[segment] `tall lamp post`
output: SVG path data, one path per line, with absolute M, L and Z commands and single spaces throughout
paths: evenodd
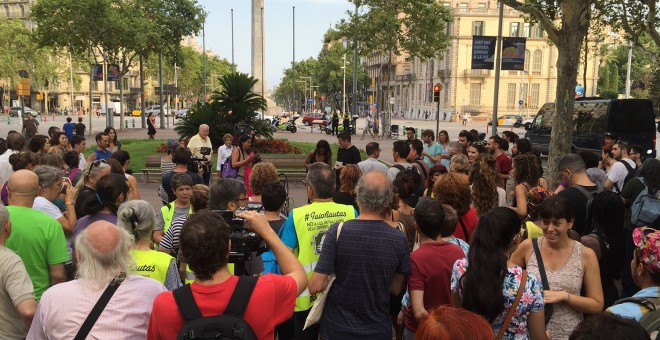
M 343 71 L 343 79 L 342 98 L 342 113 L 346 115 L 346 66 L 347 64 L 346 59 L 346 55 L 344 52 L 343 59 L 343 66 L 341 67 Z M 355 114 L 355 113 L 356 112 L 352 113 Z
M 312 88 L 312 78 L 308 76 L 300 76 L 299 78 L 305 79 L 309 79 L 309 87 L 310 85 L 309 92 L 309 96 L 305 99 L 308 99 L 304 102 L 307 104 L 307 100 L 311 98 L 312 98 L 311 91 L 312 91 L 311 86 Z
M 296 80 L 296 83 L 303 83 L 303 93 L 306 98 L 307 93 L 307 89 L 306 87 L 308 82 L 305 80 Z M 294 101 L 294 114 L 297 107 L 297 105 Z M 304 99 L 304 100 L 306 104 L 307 98 Z M 295 84 L 294 87 L 295 89 Z

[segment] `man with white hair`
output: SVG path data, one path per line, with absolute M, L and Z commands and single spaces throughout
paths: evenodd
M 201 147 L 209 147 L 212 153 L 206 156 L 209 164 L 212 164 L 212 154 L 213 149 L 211 141 L 209 137 L 209 126 L 206 124 L 201 124 L 199 127 L 198 134 L 190 138 L 187 147 L 192 151 L 193 157 L 201 159 L 205 156 L 201 154 Z M 209 185 L 211 172 L 204 171 L 203 176 L 204 184 Z
M 406 275 L 411 271 L 408 244 L 405 234 L 399 230 L 390 226 L 385 220 L 392 198 L 392 185 L 387 176 L 379 172 L 370 172 L 361 177 L 356 188 L 357 198 L 360 214 L 357 218 L 334 224 L 325 235 L 321 253 L 309 283 L 309 294 L 315 294 L 324 290 L 328 284 L 330 275 L 334 274 L 336 278 L 327 298 L 320 322 L 320 336 L 324 339 L 392 339 L 392 329 L 389 312 L 390 294 L 397 296 L 403 291 Z
M 4 246 L 6 240 L 9 236 L 11 232 L 11 222 L 9 219 L 9 214 L 5 206 L 0 205 L 0 313 L 3 317 L 0 320 L 0 339 L 21 339 L 25 338 L 35 312 L 37 304 L 34 294 L 34 289 L 31 281 L 23 263 L 19 256 L 9 249 Z
M 28 335 L 26 339 L 58 339 L 89 338 L 100 339 L 145 339 L 153 302 L 158 294 L 167 290 L 164 286 L 155 280 L 136 275 L 129 274 L 129 265 L 133 263 L 129 251 L 132 244 L 130 233 L 123 229 L 104 220 L 93 223 L 76 238 L 76 254 L 78 262 L 78 279 L 54 286 L 43 294 Z M 101 307 L 99 314 L 92 311 L 95 306 Z

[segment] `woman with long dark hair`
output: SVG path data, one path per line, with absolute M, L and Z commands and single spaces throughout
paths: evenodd
M 152 111 L 148 116 L 147 119 L 148 131 L 149 139 L 154 139 L 155 133 L 156 135 L 156 130 L 155 126 L 156 122 L 155 116 Z
M 595 314 L 603 311 L 603 293 L 600 281 L 600 272 L 597 258 L 593 250 L 570 238 L 569 231 L 573 227 L 574 216 L 573 209 L 570 201 L 558 196 L 552 196 L 545 199 L 539 209 L 539 215 L 542 221 L 543 236 L 538 238 L 524 240 L 512 255 L 510 261 L 526 269 L 544 282 L 544 298 L 546 306 L 546 320 L 547 328 L 554 339 L 566 339 L 583 318 L 584 314 Z M 581 288 L 585 288 L 585 294 L 581 294 Z
M 437 179 L 442 175 L 448 173 L 448 168 L 441 164 L 435 164 L 429 169 L 429 173 L 426 179 L 424 197 L 434 197 L 433 192 L 433 187 Z
M 64 132 L 55 132 L 52 137 L 50 141 L 51 146 L 48 152 L 49 153 L 58 155 L 62 158 L 66 152 L 70 150 L 69 140 Z
M 129 199 L 140 200 L 140 195 L 138 187 L 137 179 L 132 175 L 127 172 L 130 168 L 130 164 L 131 158 L 129 152 L 124 150 L 118 150 L 112 153 L 110 158 L 118 161 L 121 166 L 125 176 L 129 183 L 131 189 L 131 193 Z
M 304 165 L 305 169 L 308 169 L 311 164 L 318 162 L 322 162 L 331 165 L 332 157 L 332 152 L 329 143 L 325 140 L 322 139 L 317 142 L 315 149 L 310 152 L 305 160 Z
M 482 216 L 495 207 L 501 206 L 505 205 L 506 195 L 503 189 L 497 186 L 497 175 L 496 162 L 492 155 L 488 154 L 480 154 L 471 166 L 469 177 L 469 182 L 471 186 L 472 204 L 477 210 L 478 216 Z
M 512 164 L 512 169 L 515 185 L 510 204 L 510 207 L 523 218 L 527 216 L 528 212 L 528 207 L 527 194 L 531 188 L 540 186 L 545 187 L 541 181 L 541 177 L 536 158 L 536 156 L 532 154 L 523 154 L 514 157 Z
M 523 268 L 507 260 L 522 240 L 520 218 L 510 209 L 498 206 L 482 216 L 472 237 L 467 259 L 460 259 L 454 264 L 451 281 L 452 301 L 454 305 L 479 314 L 489 321 L 496 335 L 500 332 L 509 310 L 513 308 L 516 312 L 504 331 L 504 339 L 548 339 L 545 333 L 542 285 L 535 275 L 528 274 L 523 284 Z M 522 290 L 522 297 L 517 305 L 512 305 L 521 286 Z
M 359 213 L 359 208 L 356 201 L 356 196 L 355 189 L 357 185 L 358 181 L 362 175 L 362 171 L 356 164 L 351 164 L 344 167 L 340 174 L 340 190 L 333 194 L 333 202 L 341 204 L 352 205 Z
M 481 140 L 477 140 L 479 141 L 471 142 L 467 149 L 467 154 L 469 162 L 473 164 L 474 163 L 476 162 L 478 156 L 482 154 L 487 154 L 489 153 L 486 147 L 486 142 Z
M 28 149 L 32 152 L 36 153 L 40 155 L 41 155 L 48 152 L 51 146 L 48 136 L 42 135 L 36 135 L 31 138 L 31 139 L 28 145 Z
M 119 150 L 121 150 L 121 144 L 118 140 L 117 134 L 116 130 L 112 127 L 106 127 L 104 131 L 104 132 L 108 134 L 109 140 L 109 146 L 110 147 L 106 148 L 112 152 L 115 152 Z

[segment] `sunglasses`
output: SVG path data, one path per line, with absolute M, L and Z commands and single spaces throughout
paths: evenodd
M 91 172 L 94 167 L 98 167 L 101 163 L 108 164 L 105 158 L 100 160 L 96 160 L 92 162 L 89 168 L 87 176 L 88 174 L 88 177 L 91 173 Z

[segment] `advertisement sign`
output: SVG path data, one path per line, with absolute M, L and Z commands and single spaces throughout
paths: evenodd
M 109 81 L 119 81 L 120 79 L 120 70 L 119 65 L 115 64 L 111 64 L 107 66 L 108 70 L 108 74 L 107 79 Z
M 96 81 L 102 81 L 103 79 L 103 65 L 101 64 L 97 64 L 93 65 L 93 80 Z
M 584 86 L 580 85 L 577 85 L 575 88 L 575 98 L 579 98 L 584 97 Z
M 471 69 L 483 69 L 492 70 L 494 67 L 495 53 L 496 37 L 486 36 L 473 36 L 472 55 Z
M 525 56 L 525 52 L 526 38 L 522 37 L 504 37 L 502 41 L 502 59 L 501 70 L 510 70 L 519 71 L 524 70 Z

